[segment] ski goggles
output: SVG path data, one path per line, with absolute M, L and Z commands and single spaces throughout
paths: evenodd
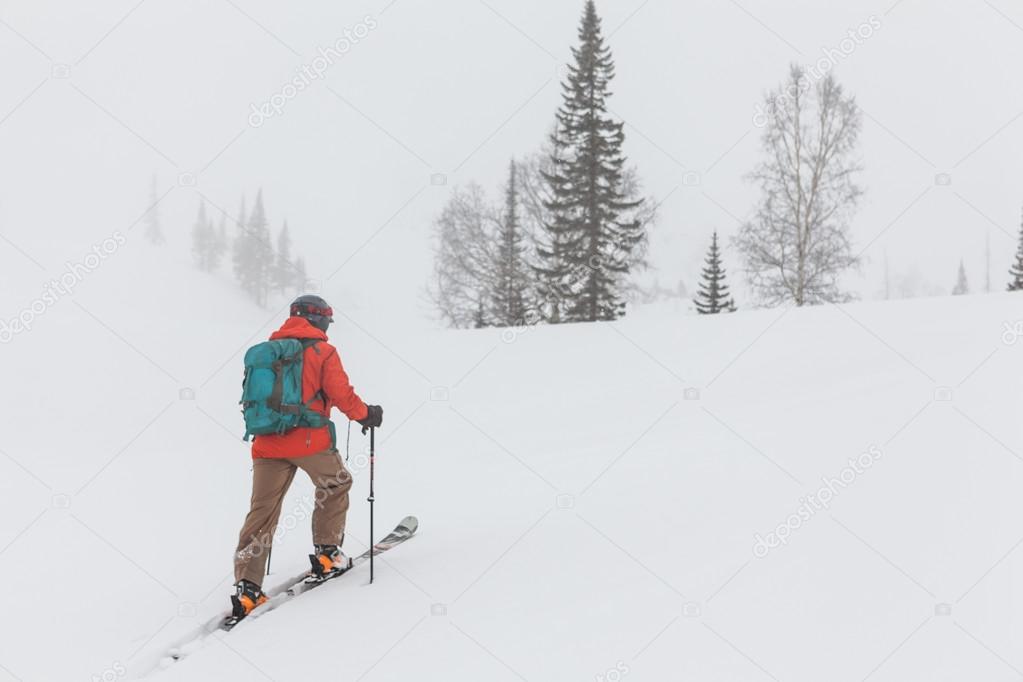
M 291 307 L 290 314 L 293 316 L 302 314 L 307 315 L 316 315 L 326 318 L 328 322 L 334 323 L 332 307 L 320 307 L 309 304 L 299 304 Z

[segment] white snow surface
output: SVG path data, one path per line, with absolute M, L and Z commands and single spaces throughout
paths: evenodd
M 232 552 L 249 498 L 250 460 L 238 411 L 241 353 L 282 322 L 283 311 L 255 309 L 219 278 L 182 276 L 178 289 L 149 283 L 143 273 L 187 268 L 135 240 L 53 305 L 0 353 L 5 390 L 0 393 L 0 582 L 3 586 L 0 680 L 474 680 L 1014 680 L 1023 668 L 1019 545 L 1023 534 L 1021 400 L 1023 298 L 1010 294 L 755 311 L 705 318 L 671 306 L 640 308 L 618 323 L 468 332 L 410 331 L 408 320 L 386 320 L 338 294 L 332 333 L 359 393 L 386 408 L 376 467 L 378 538 L 407 513 L 420 518 L 419 535 L 378 560 L 372 586 L 365 567 L 235 629 L 189 645 L 182 660 L 167 666 L 166 651 L 228 606 Z M 286 530 L 274 549 L 270 587 L 301 571 L 307 561 L 310 484 L 299 475 L 284 506 Z M 871 447 L 879 456 L 788 536 L 786 544 L 755 557 L 755 535 L 766 536 Z M 350 463 L 355 479 L 346 548 L 354 555 L 368 540 L 366 439 L 353 428 Z

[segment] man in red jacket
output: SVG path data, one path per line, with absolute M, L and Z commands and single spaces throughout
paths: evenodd
M 315 486 L 312 528 L 314 547 L 314 572 L 323 573 L 347 566 L 348 560 L 341 551 L 352 479 L 335 448 L 329 426 L 314 428 L 302 426 L 280 435 L 257 435 L 252 445 L 253 483 L 250 509 L 241 531 L 235 557 L 236 596 L 232 599 L 235 616 L 242 617 L 268 599 L 260 587 L 264 576 L 265 555 L 271 546 L 285 496 L 297 469 L 303 469 Z M 382 422 L 382 407 L 365 404 L 355 392 L 344 369 L 336 348 L 327 342 L 326 330 L 333 319 L 333 311 L 323 298 L 305 294 L 291 303 L 289 319 L 269 339 L 295 338 L 316 340 L 304 350 L 302 376 L 302 399 L 313 410 L 329 418 L 332 407 L 336 407 L 350 419 L 359 422 L 365 428 L 379 427 Z

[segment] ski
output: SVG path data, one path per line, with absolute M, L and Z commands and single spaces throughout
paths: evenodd
M 295 584 L 286 591 L 289 596 L 296 596 L 343 575 L 356 566 L 368 560 L 371 554 L 377 555 L 390 549 L 414 535 L 418 527 L 418 520 L 412 516 L 408 516 L 387 535 L 373 546 L 372 550 L 367 550 L 355 558 L 351 559 L 347 568 L 335 571 L 321 578 L 309 576 L 302 581 Z
M 281 591 L 259 606 L 246 616 L 240 618 L 230 615 L 222 618 L 219 628 L 224 631 L 231 631 L 240 621 L 260 616 L 287 601 L 349 572 L 355 567 L 367 561 L 371 555 L 378 555 L 405 541 L 414 535 L 418 528 L 418 519 L 413 516 L 407 516 L 389 533 L 369 549 L 351 560 L 347 569 L 333 571 L 322 578 L 313 576 L 309 573 L 304 574 L 287 588 Z
M 157 664 L 162 667 L 172 662 L 180 660 L 185 657 L 201 644 L 203 640 L 213 633 L 219 631 L 225 619 L 230 616 L 230 612 L 217 614 L 192 633 L 183 637 L 170 647 L 165 657 Z M 303 572 L 283 582 L 268 590 L 267 593 L 271 600 L 278 599 L 291 585 L 304 579 L 307 573 Z

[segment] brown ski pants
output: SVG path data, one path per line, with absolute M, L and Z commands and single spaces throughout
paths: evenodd
M 336 450 L 331 449 L 311 455 L 293 458 L 257 458 L 253 460 L 253 482 L 250 508 L 241 531 L 234 559 L 235 581 L 245 579 L 257 585 L 262 584 L 267 556 L 277 527 L 284 499 L 297 469 L 301 469 L 309 476 L 315 487 L 312 514 L 312 539 L 315 544 L 340 545 L 343 539 L 352 479 Z M 295 512 L 303 518 L 309 507 L 303 503 Z

